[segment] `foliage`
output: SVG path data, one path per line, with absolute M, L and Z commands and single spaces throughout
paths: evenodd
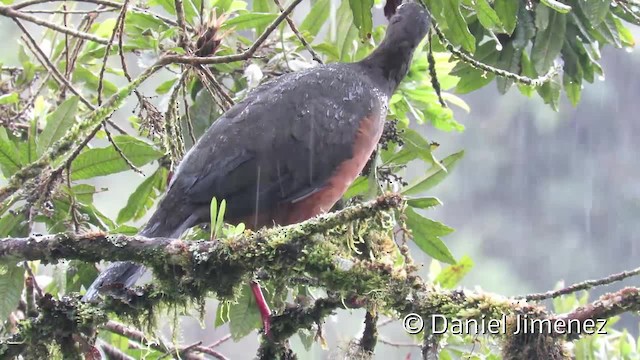
M 373 27 L 378 1 L 340 0 L 334 10 L 331 0 L 313 0 L 308 14 L 298 17 L 296 33 L 284 21 L 246 61 L 226 61 L 200 67 L 189 64 L 164 64 L 167 70 L 153 96 L 136 91 L 136 114 L 123 121 L 110 121 L 114 110 L 102 106 L 108 96 L 121 101 L 134 90 L 131 82 L 131 58 L 152 75 L 162 57 L 207 50 L 209 56 L 236 55 L 238 48 L 246 48 L 276 20 L 280 12 L 276 3 L 264 0 L 249 2 L 243 0 L 183 1 L 151 0 L 141 3 L 114 6 L 98 17 L 89 12 L 64 16 L 64 20 L 78 25 L 85 35 L 65 37 L 48 25 L 40 36 L 50 44 L 49 62 L 43 61 L 37 41 L 20 43 L 18 70 L 1 69 L 0 115 L 7 119 L 0 130 L 0 169 L 7 180 L 39 159 L 46 159 L 43 174 L 25 174 L 23 191 L 5 200 L 0 209 L 0 236 L 26 236 L 37 223 L 51 232 L 97 229 L 121 233 L 133 233 L 166 188 L 172 165 L 233 101 L 240 101 L 254 82 L 264 82 L 283 73 L 314 66 L 299 38 L 304 38 L 324 63 L 356 61 L 368 55 L 383 38 L 385 26 Z M 384 139 L 372 171 L 356 179 L 343 200 L 353 203 L 391 189 L 411 197 L 404 212 L 395 214 L 407 237 L 429 256 L 450 265 L 433 279 L 440 287 L 453 288 L 474 264 L 468 257 L 457 258 L 446 246 L 446 236 L 454 229 L 425 217 L 425 209 L 441 205 L 440 200 L 421 196 L 445 179 L 465 153 L 437 154 L 438 145 L 416 131 L 428 124 L 441 131 L 463 131 L 450 106 L 466 111 L 471 109 L 456 95 L 475 91 L 495 80 L 500 93 L 505 93 L 517 82 L 520 93 L 531 97 L 534 91 L 555 110 L 563 91 L 574 106 L 579 102 L 584 83 L 605 75 L 598 63 L 603 46 L 632 47 L 635 43 L 625 23 L 640 24 L 639 5 L 624 1 L 580 0 L 555 1 L 471 0 L 425 0 L 444 38 L 432 37 L 415 56 L 410 71 L 389 104 L 388 122 L 396 124 L 396 134 Z M 130 195 L 114 220 L 94 206 L 94 194 L 104 191 L 117 194 L 119 189 L 99 190 L 92 183 L 101 177 L 141 170 L 148 175 Z M 215 326 L 229 322 L 234 339 L 244 336 L 259 326 L 255 305 L 245 286 L 233 302 L 220 302 Z M 45 290 L 57 295 L 80 290 L 93 280 L 94 267 L 79 262 L 57 267 Z M 0 315 L 4 317 L 16 308 L 25 273 L 13 264 L 0 264 L 0 285 L 7 295 L 0 307 Z M 243 233 L 245 226 L 222 225 L 226 201 L 213 199 L 210 235 L 194 230 L 190 236 L 231 238 Z M 582 339 L 575 343 L 575 353 L 615 343 L 620 353 L 638 345 L 625 332 L 616 337 Z M 401 177 L 405 166 L 417 163 L 428 168 L 421 177 L 406 185 Z M 453 347 L 469 343 L 470 339 L 452 337 L 441 358 L 463 356 Z M 102 124 L 86 135 L 73 127 L 90 117 Z M 554 71 L 555 63 L 562 69 L 537 88 L 522 83 Z M 482 63 L 484 69 L 449 52 L 448 45 Z M 313 288 L 302 286 L 284 290 L 284 295 L 308 294 Z M 86 7 L 74 2 L 64 8 L 82 11 Z M 47 10 L 61 10 L 56 3 L 46 3 Z M 39 264 L 33 264 L 38 275 L 46 270 Z M 273 294 L 273 306 L 285 303 Z M 141 350 L 119 349 L 133 356 Z M 6 2 L 21 12 L 20 3 Z M 59 13 L 50 21 L 62 21 Z M 71 135 L 71 144 L 61 142 Z M 2 16 L 16 17 L 4 11 Z

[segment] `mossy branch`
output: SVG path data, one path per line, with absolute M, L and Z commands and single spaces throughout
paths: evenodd
M 412 265 L 395 266 L 396 253 L 385 250 L 395 243 L 389 236 L 392 232 L 391 213 L 402 208 L 405 204 L 400 196 L 391 193 L 370 202 L 354 206 L 295 225 L 270 229 L 218 241 L 187 241 L 163 238 L 148 239 L 140 236 L 108 235 L 99 231 L 82 235 L 62 234 L 45 236 L 35 235 L 28 238 L 10 238 L 0 241 L 0 261 L 41 260 L 51 262 L 62 259 L 76 259 L 91 262 L 101 260 L 127 260 L 141 262 L 153 269 L 156 280 L 154 286 L 132 291 L 134 301 L 117 302 L 109 298 L 101 308 L 120 314 L 139 316 L 140 312 L 131 311 L 127 306 L 148 309 L 163 301 L 185 304 L 189 301 L 200 301 L 211 291 L 216 292 L 219 298 L 232 298 L 238 286 L 246 282 L 258 268 L 266 271 L 270 280 L 286 284 L 302 276 L 311 277 L 332 296 L 317 300 L 313 305 L 287 308 L 273 316 L 271 336 L 264 339 L 260 351 L 264 359 L 274 353 L 292 355 L 286 344 L 287 339 L 301 329 L 309 329 L 337 309 L 347 307 L 385 310 L 402 317 L 411 314 L 422 315 L 428 331 L 434 314 L 448 321 L 488 321 L 492 319 L 504 323 L 504 331 L 498 333 L 511 353 L 522 351 L 535 358 L 555 354 L 549 358 L 564 358 L 563 342 L 580 334 L 574 331 L 557 331 L 572 320 L 575 328 L 590 320 L 605 319 L 626 312 L 640 310 L 640 292 L 638 288 L 626 288 L 567 314 L 555 315 L 535 303 L 480 292 L 443 290 L 420 279 Z M 365 249 L 356 257 L 347 238 L 355 232 L 365 238 Z M 516 334 L 517 325 L 527 324 L 535 320 L 544 320 L 537 334 Z M 6 340 L 0 343 L 0 354 L 6 347 Z M 77 304 L 81 310 L 91 305 Z M 42 315 L 32 321 L 45 321 Z M 100 313 L 96 317 L 106 321 Z M 98 321 L 92 317 L 88 323 Z

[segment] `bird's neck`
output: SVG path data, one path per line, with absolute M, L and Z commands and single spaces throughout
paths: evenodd
M 390 96 L 395 91 L 402 80 L 408 72 L 412 59 L 415 47 L 410 45 L 408 41 L 400 41 L 396 42 L 386 38 L 370 55 L 361 61 L 361 65 L 365 66 L 368 72 L 373 75 L 374 80 L 379 83 L 382 88 Z

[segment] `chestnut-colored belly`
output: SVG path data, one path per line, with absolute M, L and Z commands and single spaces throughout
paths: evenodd
M 322 213 L 328 212 L 333 206 L 341 198 L 352 183 L 359 175 L 367 163 L 376 147 L 382 133 L 383 125 L 380 117 L 375 115 L 364 118 L 361 122 L 354 141 L 353 156 L 340 164 L 322 189 L 307 197 L 301 200 L 291 204 L 284 209 L 285 214 L 279 214 L 278 218 L 280 225 L 291 224 L 301 222 L 313 217 Z

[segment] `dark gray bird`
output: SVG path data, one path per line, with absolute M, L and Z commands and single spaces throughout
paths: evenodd
M 229 223 L 243 222 L 250 228 L 297 223 L 330 210 L 360 173 L 375 149 L 383 130 L 389 99 L 407 73 L 414 51 L 427 33 L 430 25 L 430 16 L 424 7 L 414 2 L 407 2 L 399 7 L 390 21 L 384 40 L 367 58 L 355 63 L 335 63 L 284 75 L 257 88 L 219 118 L 187 153 L 177 169 L 166 194 L 140 234 L 144 236 L 178 238 L 187 228 L 210 221 L 210 202 L 213 197 L 227 200 L 226 219 Z M 83 297 L 84 301 L 94 301 L 102 288 L 132 286 L 144 272 L 143 266 L 130 262 L 115 262 L 99 275 Z

